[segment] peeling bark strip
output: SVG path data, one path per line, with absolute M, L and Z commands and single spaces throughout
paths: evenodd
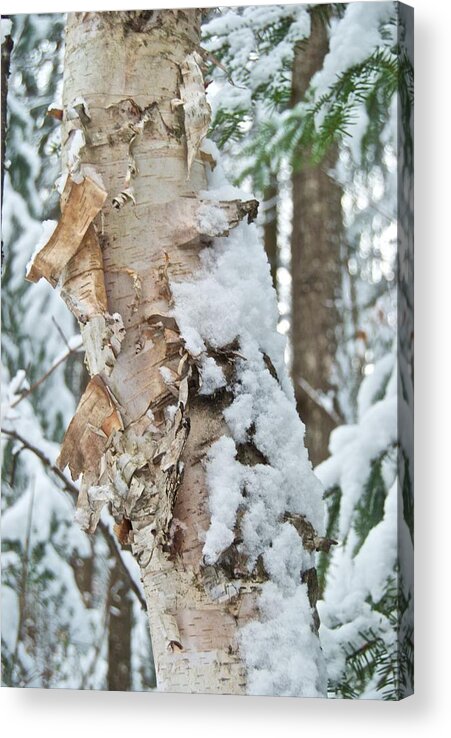
M 41 248 L 34 257 L 26 275 L 26 279 L 36 283 L 41 277 L 45 277 L 53 287 L 55 287 L 64 268 L 79 249 L 90 225 L 103 206 L 108 193 L 89 177 L 85 177 L 81 183 L 77 183 L 72 180 L 68 181 L 69 190 L 63 213 L 58 225 L 47 244 Z
M 62 471 L 68 465 L 74 481 L 82 474 L 88 474 L 99 475 L 100 462 L 111 434 L 122 427 L 120 416 L 110 395 L 100 377 L 94 377 L 89 383 L 80 401 L 75 414 L 65 435 L 64 441 L 56 464 Z
M 61 295 L 71 311 L 80 322 L 84 322 L 93 315 L 107 313 L 107 299 L 104 280 L 103 261 L 102 253 L 98 237 L 93 225 L 90 225 L 76 254 L 70 259 L 61 275 Z
M 80 323 L 91 379 L 66 433 L 58 461 L 60 470 L 68 466 L 74 480 L 82 476 L 76 519 L 89 532 L 95 530 L 103 506 L 109 505 L 122 541 L 130 544 L 139 565 L 145 591 L 159 690 L 237 694 L 246 692 L 246 669 L 239 646 L 242 627 L 259 618 L 258 599 L 266 573 L 261 561 L 251 573 L 237 557 L 238 535 L 224 559 L 207 566 L 203 556 L 204 539 L 211 523 L 205 466 L 203 462 L 212 443 L 229 433 L 222 413 L 233 397 L 229 389 L 214 397 L 201 396 L 202 359 L 217 359 L 231 387 L 239 346 L 223 346 L 194 358 L 187 351 L 172 313 L 171 286 L 194 279 L 200 264 L 200 252 L 216 236 L 225 235 L 244 218 L 255 219 L 257 202 L 218 202 L 200 198 L 207 185 L 205 166 L 215 164 L 198 150 L 210 122 L 198 53 L 201 10 L 158 10 L 133 12 L 69 14 L 67 27 L 62 119 L 63 163 L 71 175 L 62 198 L 62 218 L 50 240 L 36 255 L 26 278 L 36 281 L 43 275 L 53 286 L 60 281 L 63 297 Z M 310 540 L 312 548 L 325 545 L 302 520 L 298 534 Z M 243 456 L 249 465 L 262 463 L 261 454 L 249 443 Z M 309 585 L 312 609 L 316 602 L 313 576 Z
M 199 53 L 195 52 L 188 54 L 180 66 L 183 81 L 180 86 L 180 98 L 173 100 L 173 106 L 183 105 L 184 113 L 184 128 L 187 150 L 187 180 L 189 177 L 193 162 L 198 152 L 200 144 L 206 135 L 210 124 L 211 112 L 204 90 L 203 74 L 201 70 L 202 58 Z

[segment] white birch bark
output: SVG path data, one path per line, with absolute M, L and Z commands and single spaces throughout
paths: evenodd
M 198 148 L 210 122 L 198 53 L 201 10 L 159 10 L 124 13 L 77 13 L 69 16 L 66 38 L 63 113 L 63 158 L 69 174 L 62 196 L 62 219 L 50 242 L 35 256 L 27 277 L 35 281 L 44 275 L 53 285 L 59 280 L 65 300 L 80 322 L 91 380 L 65 437 L 59 461 L 62 468 L 68 465 L 73 477 L 83 476 L 77 517 L 84 527 L 93 531 L 104 503 L 110 503 L 121 539 L 131 545 L 141 571 L 146 596 L 158 684 L 160 690 L 238 694 L 246 692 L 246 670 L 239 648 L 239 633 L 243 625 L 258 618 L 257 597 L 266 575 L 261 569 L 239 579 L 225 563 L 207 567 L 203 562 L 201 533 L 209 528 L 208 493 L 203 460 L 210 444 L 228 432 L 221 412 L 231 399 L 227 391 L 213 398 L 196 394 L 198 374 L 195 361 L 186 350 L 171 311 L 170 283 L 189 280 L 197 271 L 201 248 L 218 232 L 208 232 L 199 191 L 206 188 L 205 162 Z M 226 220 L 225 234 L 246 215 L 254 215 L 256 203 L 218 202 Z M 304 520 L 305 547 L 314 547 L 311 526 Z M 259 453 L 249 445 L 244 463 L 257 463 Z M 306 578 L 313 607 L 317 597 L 311 572 Z M 224 351 L 226 369 L 233 372 L 233 363 Z

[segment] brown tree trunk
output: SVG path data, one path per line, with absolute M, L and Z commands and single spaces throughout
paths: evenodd
M 277 214 L 277 201 L 278 191 L 276 178 L 266 189 L 263 195 L 263 205 L 268 204 L 264 209 L 264 245 L 270 266 L 272 281 L 277 292 L 277 270 L 279 263 L 278 243 L 277 238 L 278 233 Z
M 131 687 L 131 648 L 132 614 L 132 604 L 128 582 L 124 580 L 123 573 L 116 562 L 111 574 L 109 597 L 108 659 L 108 690 L 115 691 L 129 691 Z
M 301 168 L 293 173 L 292 276 L 292 315 L 293 377 L 299 414 L 306 426 L 306 445 L 314 467 L 328 456 L 328 438 L 336 423 L 328 412 L 321 405 L 321 396 L 333 389 L 330 381 L 337 345 L 337 328 L 341 322 L 336 303 L 340 290 L 340 242 L 342 230 L 341 189 L 328 173 L 335 165 L 337 158 L 337 147 L 333 146 L 319 164 L 309 163 L 310 151 L 304 151 Z M 296 105 L 303 99 L 313 76 L 322 66 L 329 49 L 327 28 L 322 7 L 311 10 L 311 33 L 309 39 L 297 44 L 293 66 L 292 104 Z

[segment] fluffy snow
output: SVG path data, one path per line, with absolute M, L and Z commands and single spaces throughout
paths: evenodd
M 231 405 L 225 409 L 224 414 L 225 419 L 231 431 L 233 436 L 238 443 L 245 443 L 249 430 L 253 421 L 254 413 L 254 401 L 251 393 L 240 392 Z
M 356 590 L 363 590 L 370 594 L 374 602 L 378 602 L 382 598 L 388 573 L 393 571 L 397 560 L 397 533 L 398 511 L 397 501 L 398 487 L 398 482 L 396 478 L 390 487 L 385 502 L 383 520 L 371 530 L 354 560 L 354 566 L 353 585 Z
M 395 446 L 398 442 L 397 414 L 398 410 L 397 385 L 397 367 L 393 353 L 376 362 L 374 372 L 363 381 L 358 398 L 359 424 L 339 428 L 333 432 L 330 445 L 331 457 L 315 469 L 327 490 L 338 484 L 341 490 L 338 530 L 339 544 L 332 550 L 323 598 L 318 602 L 318 609 L 321 621 L 320 634 L 331 684 L 338 683 L 346 677 L 346 654 L 364 645 L 369 634 L 376 634 L 388 653 L 395 653 L 397 646 L 397 631 L 387 614 L 376 610 L 373 604 L 381 602 L 390 584 L 395 587 L 402 583 L 406 597 L 410 596 L 410 582 L 398 582 L 398 544 L 403 545 L 407 560 L 411 555 L 411 537 L 407 529 L 400 535 L 398 526 L 404 526 Z M 372 461 L 384 455 L 381 470 L 385 494 L 383 518 L 371 528 L 363 540 L 355 520 L 356 506 L 364 494 L 371 470 Z M 375 680 L 369 680 L 360 698 L 380 698 L 382 693 Z
M 271 580 L 263 588 L 260 602 L 261 620 L 244 627 L 241 636 L 241 645 L 248 671 L 248 689 L 256 694 L 324 695 L 325 682 L 319 643 L 312 631 L 312 614 L 308 601 L 306 585 L 301 583 L 301 573 L 314 565 L 314 558 L 304 550 L 301 539 L 290 522 L 283 522 L 285 513 L 305 516 L 320 534 L 324 532 L 324 513 L 321 484 L 313 473 L 304 444 L 304 427 L 297 414 L 292 387 L 284 363 L 285 339 L 277 331 L 278 310 L 266 256 L 255 226 L 242 223 L 225 238 L 219 238 L 201 253 L 201 268 L 195 281 L 170 283 L 175 305 L 173 311 L 188 350 L 206 364 L 207 347 L 222 348 L 237 340 L 239 345 L 233 389 L 234 401 L 224 412 L 230 435 L 224 435 L 212 445 L 205 465 L 212 525 L 206 532 L 203 553 L 207 563 L 214 564 L 225 549 L 234 541 L 237 512 L 241 511 L 241 530 L 243 539 L 238 548 L 246 557 L 251 571 L 260 555 Z M 251 441 L 262 456 L 262 462 L 250 467 L 237 459 L 238 445 Z M 228 191 L 220 163 L 208 179 L 214 193 Z
M 353 512 L 369 474 L 371 462 L 378 457 L 388 448 L 397 442 L 398 437 L 396 379 L 396 366 L 392 373 L 386 396 L 378 402 L 370 406 L 357 425 L 340 426 L 332 432 L 329 447 L 332 455 L 316 468 L 315 472 L 325 488 L 329 489 L 337 485 L 347 493 L 343 495 L 340 508 L 339 527 L 338 535 L 343 539 L 348 533 Z M 367 390 L 364 383 L 362 392 L 366 402 Z M 374 387 L 371 374 L 370 387 Z
M 215 17 L 203 26 L 204 45 L 214 56 L 220 50 L 226 53 L 227 59 L 225 65 L 234 85 L 227 79 L 213 98 L 212 108 L 214 116 L 218 109 L 232 111 L 250 111 L 252 104 L 253 96 L 267 85 L 276 90 L 289 83 L 291 62 L 294 54 L 294 46 L 297 41 L 308 36 L 310 32 L 310 16 L 307 5 L 277 5 L 261 7 L 257 6 L 244 7 L 239 13 L 235 8 L 225 9 L 220 16 Z M 281 29 L 281 38 L 272 43 L 266 39 L 269 27 Z M 220 67 L 215 75 L 219 80 L 225 76 L 223 71 Z M 287 30 L 282 30 L 285 24 Z
M 209 395 L 213 394 L 218 390 L 222 388 L 226 385 L 226 381 L 223 370 L 218 365 L 212 357 L 207 356 L 203 356 L 200 363 L 199 368 L 200 371 L 202 384 L 200 389 L 199 394 L 204 395 Z
M 211 515 L 211 524 L 206 536 L 206 540 L 203 550 L 205 561 L 210 564 L 215 563 L 222 552 L 233 542 L 234 536 L 233 529 L 235 524 L 237 511 L 242 499 L 242 490 L 244 482 L 244 475 L 240 464 L 235 462 L 236 450 L 234 441 L 230 438 L 224 436 L 211 446 L 208 456 L 207 477 L 207 483 L 210 490 L 209 504 Z
M 212 203 L 203 203 L 199 208 L 197 212 L 197 226 L 200 233 L 204 233 L 213 236 L 217 236 L 227 231 L 229 227 L 228 220 L 225 213 L 222 208 Z
M 199 191 L 199 196 L 204 200 L 220 201 L 249 200 L 253 196 L 247 191 L 231 184 L 226 178 L 221 162 L 220 163 L 221 155 L 219 149 L 213 141 L 209 139 L 204 139 L 201 146 L 201 150 L 212 157 L 216 163 L 215 168 L 208 175 L 208 189 Z
M 282 591 L 273 581 L 263 585 L 259 605 L 262 620 L 252 622 L 243 628 L 241 634 L 241 647 L 248 669 L 248 693 L 256 695 L 275 695 L 313 697 L 323 697 L 326 678 L 318 639 L 311 630 L 311 609 L 308 601 L 306 585 L 301 585 L 289 592 Z
M 366 479 L 370 462 L 392 444 L 397 442 L 397 401 L 394 397 L 389 400 L 377 403 L 365 416 L 362 423 L 358 427 L 358 431 L 354 443 L 346 447 L 341 473 L 337 479 L 337 483 L 344 485 L 348 493 L 341 507 L 339 535 L 343 537 L 348 528 L 351 516 L 362 485 Z M 319 477 L 324 480 L 322 474 L 318 473 Z
M 380 25 L 388 22 L 395 12 L 394 2 L 354 2 L 347 5 L 344 16 L 333 26 L 329 42 L 330 50 L 326 57 L 322 68 L 314 77 L 311 84 L 315 91 L 317 99 L 326 93 L 328 89 L 345 70 L 363 61 L 375 51 L 381 45 Z

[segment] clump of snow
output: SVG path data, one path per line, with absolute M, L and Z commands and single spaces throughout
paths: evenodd
M 208 203 L 202 203 L 197 212 L 197 226 L 200 233 L 207 234 L 211 236 L 217 236 L 229 230 L 228 220 L 224 211 L 220 206 Z
M 213 394 L 218 390 L 226 386 L 226 380 L 222 369 L 211 356 L 203 356 L 199 364 L 199 368 L 202 383 L 199 394 L 204 395 L 209 395 Z
M 220 152 L 215 143 L 209 139 L 204 139 L 201 147 L 203 151 L 211 156 L 216 163 L 215 168 L 208 173 L 208 189 L 200 191 L 199 195 L 204 200 L 222 201 L 245 200 L 252 199 L 252 194 L 240 188 L 229 183 L 225 175 L 223 167 L 220 160 L 221 156 Z
M 263 585 L 259 606 L 262 620 L 252 622 L 243 628 L 241 634 L 241 649 L 248 667 L 248 693 L 256 695 L 272 695 L 314 697 L 324 697 L 324 686 L 326 679 L 319 642 L 311 628 L 311 609 L 309 604 L 306 585 L 301 585 L 288 594 L 271 581 Z
M 398 625 L 392 621 L 403 617 L 399 610 L 387 612 L 388 605 L 375 609 L 375 603 L 382 603 L 390 589 L 397 593 L 402 587 L 407 603 L 411 595 L 410 581 L 404 581 L 404 567 L 398 569 L 400 553 L 398 547 L 404 548 L 406 559 L 410 558 L 412 547 L 411 537 L 404 520 L 401 490 L 402 480 L 398 478 L 398 437 L 397 418 L 399 409 L 403 407 L 402 398 L 397 397 L 397 368 L 394 355 L 390 354 L 377 362 L 373 373 L 363 381 L 358 399 L 359 413 L 359 424 L 339 427 L 332 433 L 330 447 L 331 457 L 316 468 L 316 472 L 328 491 L 338 486 L 341 492 L 337 525 L 339 544 L 332 549 L 326 577 L 323 599 L 318 602 L 321 644 L 326 658 L 330 683 L 338 684 L 347 679 L 347 655 L 377 638 L 387 654 L 395 654 L 398 647 Z M 379 463 L 380 478 L 372 483 L 373 495 L 383 496 L 383 516 L 368 530 L 361 531 L 362 504 L 367 494 L 374 461 Z M 380 673 L 381 664 L 376 664 L 375 677 L 362 686 L 361 698 L 381 698 Z
M 251 623 L 242 630 L 240 643 L 248 672 L 248 691 L 258 694 L 324 695 L 326 683 L 318 639 L 312 629 L 313 625 L 306 584 L 301 581 L 302 573 L 314 566 L 314 556 L 306 551 L 294 526 L 285 519 L 287 514 L 305 516 L 321 536 L 324 532 L 323 488 L 313 473 L 304 444 L 304 427 L 297 414 L 292 386 L 284 362 L 286 339 L 277 332 L 278 311 L 267 259 L 255 226 L 242 223 L 226 238 L 219 238 L 201 252 L 201 267 L 196 280 L 188 282 L 171 282 L 174 305 L 173 312 L 188 350 L 199 355 L 209 346 L 219 349 L 237 340 L 240 354 L 235 357 L 234 400 L 223 412 L 231 436 L 225 434 L 211 446 L 205 467 L 212 524 L 206 532 L 203 552 L 206 563 L 214 564 L 234 540 L 239 509 L 241 539 L 236 545 L 251 572 L 260 556 L 270 581 L 263 586 L 260 602 L 261 621 Z M 208 178 L 216 199 L 219 190 L 222 200 L 228 186 L 219 162 Z M 239 444 L 252 444 L 261 456 L 261 463 L 247 465 L 238 459 Z
M 397 414 L 398 400 L 396 393 L 396 367 L 394 368 L 385 397 L 371 406 L 356 425 L 342 426 L 332 432 L 329 447 L 332 455 L 314 470 L 326 489 L 337 486 L 346 491 L 341 500 L 338 534 L 343 539 L 349 531 L 351 518 L 356 504 L 361 494 L 368 477 L 371 462 L 376 459 L 387 449 L 397 442 L 398 434 Z
M 356 590 L 364 590 L 370 594 L 374 602 L 379 602 L 384 594 L 384 587 L 388 572 L 393 572 L 397 557 L 397 532 L 398 510 L 397 498 L 398 488 L 398 482 L 395 478 L 388 492 L 385 502 L 383 520 L 371 530 L 354 560 L 354 571 L 353 582 Z
M 241 392 L 234 400 L 231 405 L 224 410 L 224 417 L 236 441 L 243 444 L 247 438 L 247 433 L 250 428 L 253 421 L 254 413 L 253 396 L 249 393 Z
M 239 13 L 235 8 L 225 9 L 221 16 L 214 18 L 203 26 L 204 44 L 213 55 L 220 51 L 225 52 L 227 69 L 236 84 L 231 84 L 229 79 L 219 86 L 218 94 L 212 100 L 212 109 L 215 116 L 217 109 L 232 111 L 248 111 L 252 108 L 252 98 L 267 86 L 277 90 L 289 84 L 289 75 L 296 42 L 310 34 L 310 15 L 306 5 L 281 5 L 260 7 L 252 6 L 243 8 Z M 279 38 L 268 41 L 268 31 L 271 27 L 279 30 Z M 216 76 L 220 79 L 224 76 L 222 70 L 218 68 Z
M 211 491 L 209 502 L 211 514 L 211 525 L 207 533 L 203 552 L 206 563 L 215 563 L 220 553 L 226 549 L 232 542 L 234 538 L 233 530 L 235 523 L 237 510 L 242 498 L 243 475 L 240 464 L 235 463 L 236 449 L 234 441 L 230 438 L 224 436 L 211 446 L 208 457 L 207 483 Z
M 200 151 L 205 153 L 212 157 L 215 163 L 219 160 L 221 155 L 217 146 L 212 139 L 204 138 L 200 146 Z M 213 170 L 214 166 L 210 168 Z
M 329 44 L 330 50 L 326 57 L 322 68 L 314 77 L 311 84 L 315 90 L 317 99 L 327 92 L 329 88 L 345 70 L 365 60 L 381 43 L 380 25 L 388 22 L 395 12 L 395 4 L 391 2 L 372 2 L 366 3 L 357 2 L 347 5 L 344 16 L 333 26 L 330 36 Z

